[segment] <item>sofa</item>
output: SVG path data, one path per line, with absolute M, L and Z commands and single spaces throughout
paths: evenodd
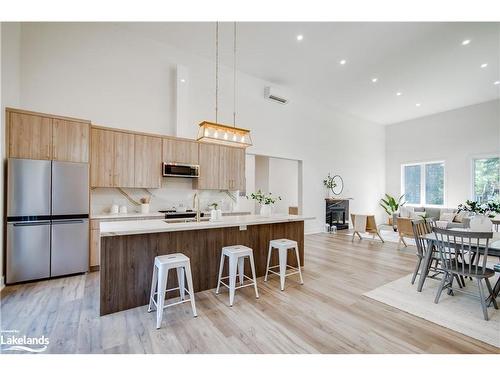
M 425 217 L 428 219 L 433 219 L 436 221 L 440 220 L 445 221 L 449 221 L 447 227 L 448 228 L 469 228 L 470 219 L 469 214 L 465 212 L 458 213 L 458 210 L 453 208 L 425 207 L 410 207 L 402 206 L 398 212 L 393 214 L 393 224 L 395 229 L 397 229 L 398 218 L 402 217 L 414 220 L 415 219 L 419 219 L 425 212 Z

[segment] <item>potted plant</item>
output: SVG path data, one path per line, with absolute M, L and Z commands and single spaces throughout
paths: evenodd
M 325 187 L 327 190 L 327 198 L 330 198 L 331 194 L 329 193 L 333 193 L 333 190 L 336 186 L 337 188 L 337 183 L 335 182 L 334 177 L 333 178 L 330 174 L 330 172 L 327 177 L 323 180 L 323 183 Z
M 221 219 L 222 215 L 221 211 L 219 216 L 219 212 L 218 207 L 219 206 L 217 202 L 214 202 L 209 205 L 210 209 L 211 207 L 210 216 L 210 221 L 215 221 Z
M 476 201 L 467 200 L 464 204 L 460 204 L 458 207 L 458 212 L 464 211 L 469 213 L 473 216 L 470 221 L 469 226 L 471 230 L 480 232 L 483 231 L 492 231 L 492 222 L 490 219 L 495 217 L 496 215 L 500 213 L 500 202 L 496 201 L 490 201 L 482 204 Z
M 500 202 L 492 201 L 487 202 L 482 204 L 476 201 L 467 200 L 464 204 L 460 204 L 458 207 L 458 212 L 464 211 L 468 212 L 474 215 L 483 215 L 492 218 L 499 214 L 500 214 Z
M 272 207 L 278 200 L 282 200 L 280 196 L 274 197 L 271 193 L 265 194 L 259 189 L 258 191 L 250 194 L 250 196 L 247 196 L 247 199 L 252 199 L 256 201 L 260 206 L 260 215 L 265 217 L 271 216 L 272 212 Z
M 380 201 L 380 205 L 385 211 L 388 215 L 388 221 L 389 225 L 393 225 L 393 217 L 394 213 L 398 212 L 399 208 L 405 204 L 407 203 L 403 201 L 404 195 L 405 194 L 401 195 L 396 201 L 396 198 L 386 193 L 384 199 L 383 197 Z
M 150 197 L 148 196 L 140 199 L 140 204 L 141 212 L 142 214 L 146 214 L 149 213 L 150 209 Z

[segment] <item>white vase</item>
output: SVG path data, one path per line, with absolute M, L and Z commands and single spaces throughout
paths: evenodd
M 149 213 L 150 209 L 150 204 L 148 203 L 143 203 L 140 205 L 141 211 L 142 214 L 146 214 Z
M 210 212 L 210 221 L 216 221 L 217 219 L 217 211 L 216 209 L 212 209 Z
M 263 204 L 265 205 L 261 205 L 260 211 L 260 215 L 266 217 L 267 217 L 271 216 L 272 212 L 272 208 L 271 205 L 267 205 Z
M 469 226 L 470 226 L 470 230 L 474 232 L 491 232 L 493 229 L 493 225 L 491 220 L 485 215 L 476 215 L 471 218 Z

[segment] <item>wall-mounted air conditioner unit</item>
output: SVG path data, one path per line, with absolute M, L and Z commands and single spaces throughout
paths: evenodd
M 271 87 L 265 87 L 264 94 L 266 99 L 268 99 L 280 104 L 287 104 L 289 100 L 285 97 L 283 93 L 279 92 L 280 91 L 276 89 Z

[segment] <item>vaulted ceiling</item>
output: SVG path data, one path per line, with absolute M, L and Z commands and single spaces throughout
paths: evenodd
M 500 84 L 493 83 L 500 80 L 500 23 L 393 23 L 389 22 L 365 23 L 307 23 L 301 22 L 285 23 L 281 22 L 261 23 L 237 23 L 237 68 L 249 74 L 301 92 L 329 106 L 381 124 L 389 124 L 499 98 Z M 125 23 L 120 26 L 146 37 L 171 44 L 206 58 L 214 59 L 215 23 L 187 23 Z M 220 28 L 221 64 L 232 65 L 233 38 L 233 23 L 221 23 Z

